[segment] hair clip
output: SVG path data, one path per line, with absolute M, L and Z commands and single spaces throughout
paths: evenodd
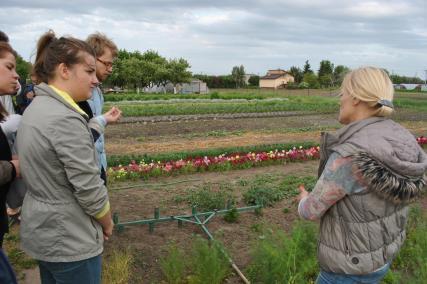
M 382 99 L 377 102 L 377 103 L 382 106 L 386 106 L 391 108 L 394 109 L 394 105 L 393 105 L 392 101 L 384 99 Z

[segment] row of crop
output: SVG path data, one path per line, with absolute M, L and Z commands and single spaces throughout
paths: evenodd
M 224 154 L 229 155 L 227 154 L 243 155 L 249 152 L 269 152 L 278 149 L 290 149 L 297 147 L 309 148 L 318 145 L 313 142 L 302 142 L 294 143 L 266 144 L 259 145 L 227 147 L 186 151 L 168 153 L 133 155 L 111 155 L 107 157 L 108 165 L 112 167 L 129 164 L 133 161 L 149 161 L 162 162 L 162 163 L 174 160 L 184 160 L 207 156 L 218 156 Z
M 320 113 L 325 112 L 334 112 L 338 111 L 338 104 L 336 98 L 325 98 L 319 97 L 318 101 L 313 99 L 309 100 L 297 97 L 293 97 L 283 101 L 267 101 L 257 100 L 259 101 L 233 102 L 190 103 L 168 104 L 143 104 L 121 105 L 120 107 L 123 112 L 124 116 L 143 116 L 166 115 L 210 114 L 233 113 L 259 113 L 266 112 L 289 111 L 315 111 Z M 107 105 L 104 110 L 105 111 L 111 106 Z
M 197 98 L 192 102 L 184 100 L 177 100 L 180 102 L 155 101 L 154 99 L 151 103 L 147 102 L 143 104 L 122 101 L 120 107 L 123 112 L 124 116 L 145 116 L 168 115 L 183 115 L 206 114 L 243 113 L 256 113 L 286 111 L 315 111 L 318 113 L 338 112 L 339 107 L 338 98 L 334 97 L 308 96 L 291 96 L 284 99 L 262 99 L 250 100 L 243 98 L 243 101 L 223 100 L 222 98 L 213 100 L 203 100 Z M 397 110 L 408 110 L 418 112 L 424 112 L 427 107 L 427 99 L 401 98 L 395 98 L 394 103 Z M 112 103 L 107 103 L 105 107 L 104 111 L 111 107 Z
M 319 146 L 307 148 L 300 147 L 287 150 L 277 150 L 266 152 L 251 152 L 244 154 L 222 154 L 218 156 L 207 156 L 194 158 L 166 161 L 168 162 L 153 161 L 149 162 L 143 161 L 138 162 L 133 161 L 128 165 L 124 166 L 110 167 L 108 171 L 109 177 L 113 180 L 122 180 L 142 178 L 165 175 L 211 171 L 225 171 L 233 169 L 241 169 L 264 165 L 276 164 L 286 162 L 303 161 L 315 159 L 319 158 Z
M 193 103 L 191 104 L 198 103 L 229 103 L 227 104 L 234 103 L 244 103 L 249 101 L 253 102 L 260 101 L 266 102 L 268 101 L 272 102 L 283 101 L 288 101 L 288 98 L 265 98 L 261 100 L 255 98 L 250 100 L 246 99 L 208 99 L 210 100 L 197 98 L 196 99 L 190 98 L 192 99 L 170 99 L 164 100 L 160 99 L 156 100 L 129 100 L 131 101 L 126 100 L 114 102 L 115 103 L 108 102 L 107 105 L 130 106 L 140 105 L 145 104 L 145 105 L 150 104 L 174 104 Z
M 248 93 L 223 93 L 214 92 L 207 94 L 151 94 L 143 93 L 137 94 L 133 93 L 119 94 L 108 94 L 104 95 L 105 102 L 130 101 L 141 101 L 162 100 L 181 99 L 179 100 L 196 99 L 205 99 L 203 100 L 221 99 L 225 100 L 240 99 L 251 100 L 256 99 L 260 100 L 265 98 L 278 97 L 278 95 L 273 93 L 262 94 L 254 92 Z
M 423 96 L 425 97 L 411 98 L 407 97 L 403 98 L 396 98 L 393 102 L 393 103 L 397 109 L 406 109 L 415 111 L 426 112 L 427 108 L 427 97 Z
M 286 162 L 303 161 L 315 159 L 319 158 L 319 147 L 309 142 L 297 147 L 289 147 L 289 144 L 275 145 L 262 145 L 253 147 L 251 151 L 245 152 L 249 147 L 234 148 L 224 149 L 214 149 L 206 151 L 188 152 L 175 153 L 153 156 L 133 156 L 115 157 L 117 160 L 109 160 L 117 165 L 108 169 L 108 174 L 112 180 L 123 180 L 184 173 L 190 173 L 208 171 L 224 171 L 234 169 L 240 169 L 274 164 Z M 417 138 L 417 142 L 422 146 L 427 145 L 427 138 L 422 136 Z M 273 146 L 281 146 L 274 149 Z M 116 164 L 121 161 L 125 163 Z

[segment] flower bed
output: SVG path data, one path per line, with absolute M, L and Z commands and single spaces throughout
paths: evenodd
M 418 143 L 422 146 L 423 146 L 427 145 L 427 137 L 422 136 L 420 137 L 419 137 L 416 139 Z
M 274 164 L 290 162 L 311 160 L 319 158 L 319 147 L 315 146 L 305 148 L 301 146 L 295 147 L 289 150 L 281 150 L 241 153 L 227 154 L 223 154 L 216 156 L 208 156 L 193 158 L 165 161 L 167 162 L 156 161 L 147 162 L 143 160 L 138 163 L 134 159 L 129 165 L 123 166 L 121 165 L 109 168 L 108 173 L 109 177 L 114 180 L 122 180 L 153 177 L 156 176 L 209 171 L 223 171 L 235 169 L 241 169 Z M 427 145 L 427 138 L 422 136 L 416 139 L 421 146 Z
M 239 153 L 209 157 L 207 156 L 182 160 L 163 162 L 158 161 L 156 162 L 152 161 L 148 163 L 144 161 L 139 162 L 133 161 L 127 166 L 120 166 L 108 168 L 108 176 L 114 180 L 121 180 L 141 178 L 146 178 L 155 176 L 208 171 L 222 171 L 234 169 L 241 169 L 264 165 L 287 162 L 311 160 L 319 158 L 319 147 L 317 146 L 304 149 L 302 146 L 298 148 L 295 147 L 289 150 L 278 150 L 266 152 L 259 152 Z

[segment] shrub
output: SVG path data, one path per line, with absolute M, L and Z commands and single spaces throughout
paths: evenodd
M 289 175 L 291 176 L 285 176 L 284 179 L 277 184 L 274 177 L 266 175 L 266 176 L 257 178 L 252 184 L 249 190 L 243 193 L 243 198 L 244 202 L 248 205 L 255 205 L 270 206 L 286 197 L 295 197 L 298 193 L 298 185 L 304 184 L 307 190 L 311 191 L 315 184 L 318 178 L 310 176 L 300 177 Z
M 233 223 L 237 222 L 239 215 L 239 213 L 236 208 L 232 208 L 231 210 L 227 212 L 224 216 L 224 220 L 229 223 Z
M 253 247 L 252 256 L 252 262 L 247 270 L 248 275 L 252 283 L 309 283 L 315 280 L 319 271 L 316 257 L 317 237 L 317 227 L 315 224 L 306 222 L 296 222 L 290 235 L 278 230 L 267 230 L 256 242 Z
M 235 199 L 229 187 L 223 186 L 215 187 L 211 184 L 204 184 L 201 189 L 190 189 L 186 194 L 175 199 L 176 202 L 187 202 L 191 207 L 195 206 L 199 212 L 210 211 L 216 209 L 221 209 L 226 208 L 227 204 L 235 204 Z
M 210 94 L 210 99 L 219 99 L 220 97 L 218 93 L 219 92 L 214 92 Z
M 197 237 L 194 242 L 192 250 L 191 266 L 192 274 L 188 278 L 188 282 L 191 284 L 203 284 L 207 283 L 212 284 L 220 284 L 230 272 L 228 260 L 224 255 L 222 246 L 216 241 L 209 243 L 207 240 Z
M 184 283 L 185 273 L 185 261 L 184 263 L 185 256 L 184 252 L 180 249 L 174 244 L 171 244 L 168 249 L 168 253 L 166 257 L 160 259 L 160 266 L 163 273 L 167 281 L 167 283 L 174 284 Z
M 160 265 L 167 282 L 173 284 L 185 283 L 192 284 L 202 284 L 206 283 L 213 284 L 220 284 L 229 273 L 230 272 L 229 263 L 224 250 L 220 243 L 214 241 L 210 242 L 198 236 L 194 240 L 193 245 L 189 254 L 186 254 L 174 244 L 169 245 L 168 249 L 168 253 L 165 257 L 160 259 Z
M 247 205 L 253 205 L 272 206 L 275 202 L 280 201 L 283 197 L 284 195 L 282 191 L 281 191 L 277 188 L 269 188 L 261 186 L 253 186 L 247 191 L 243 193 L 243 197 L 244 201 Z

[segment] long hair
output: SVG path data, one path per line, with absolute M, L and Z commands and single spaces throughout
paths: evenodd
M 17 55 L 16 51 L 12 48 L 8 42 L 4 41 L 0 41 L 0 58 L 4 58 L 8 53 L 11 53 L 16 59 Z M 2 104 L 0 102 L 0 122 L 4 120 L 8 115 L 7 111 L 6 110 Z

